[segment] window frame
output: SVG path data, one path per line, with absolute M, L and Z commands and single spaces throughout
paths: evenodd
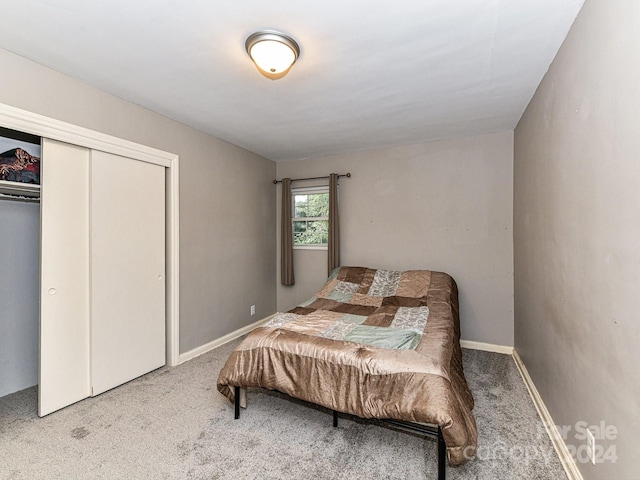
M 319 186 L 297 187 L 291 188 L 291 202 L 292 206 L 291 219 L 290 219 L 292 226 L 292 244 L 294 250 L 328 250 L 328 242 L 324 244 L 296 245 L 295 242 L 295 232 L 294 225 L 295 221 L 301 221 L 305 220 L 318 221 L 326 220 L 328 222 L 329 216 L 323 217 L 295 217 L 295 196 L 298 195 L 325 194 L 329 194 L 329 185 L 321 185 Z

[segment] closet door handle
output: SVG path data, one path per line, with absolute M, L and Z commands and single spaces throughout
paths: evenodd
M 157 275 L 157 278 L 160 282 L 163 278 L 163 276 L 161 275 Z
M 56 293 L 56 289 L 54 288 L 49 288 L 48 290 L 48 294 L 51 295 L 55 295 Z

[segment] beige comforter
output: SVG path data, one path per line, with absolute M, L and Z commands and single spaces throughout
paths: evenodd
M 276 314 L 267 324 L 252 331 L 230 356 L 218 379 L 218 390 L 233 401 L 233 386 L 272 389 L 331 409 L 365 418 L 391 419 L 440 425 L 442 429 L 450 464 L 462 464 L 474 454 L 477 440 L 476 424 L 472 414 L 473 400 L 463 374 L 461 354 L 457 290 L 454 280 L 445 273 L 420 270 L 399 272 L 356 267 L 342 267 L 335 271 L 315 297 L 290 311 Z

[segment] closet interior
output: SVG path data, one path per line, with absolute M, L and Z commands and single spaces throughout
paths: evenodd
M 39 165 L 32 160 L 41 158 L 41 141 L 40 137 L 0 127 L 0 250 L 0 366 L 0 397 L 38 384 L 39 325 L 40 219 L 40 202 Z M 35 183 L 11 181 L 27 179 Z M 24 156 L 22 152 L 26 152 L 30 157 Z M 17 153 L 16 149 L 23 150 Z

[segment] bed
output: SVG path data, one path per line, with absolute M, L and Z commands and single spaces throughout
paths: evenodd
M 247 387 L 259 387 L 277 391 L 333 410 L 335 427 L 338 411 L 364 418 L 389 421 L 398 426 L 413 429 L 439 438 L 439 476 L 444 479 L 444 456 L 452 466 L 467 462 L 475 451 L 477 440 L 476 424 L 472 414 L 473 398 L 464 378 L 461 354 L 457 287 L 455 281 L 445 273 L 423 270 L 393 271 L 359 267 L 340 267 L 334 271 L 320 291 L 306 302 L 289 311 L 275 314 L 267 323 L 251 332 L 232 353 L 220 373 L 217 384 L 218 390 L 236 404 L 236 418 L 238 418 L 240 402 Z

